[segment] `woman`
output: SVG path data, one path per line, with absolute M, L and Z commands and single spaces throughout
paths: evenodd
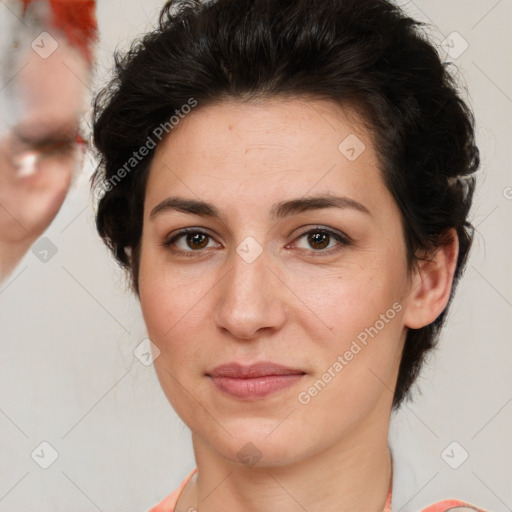
M 385 0 L 220 0 L 208 3 L 170 1 L 162 11 L 159 28 L 142 39 L 117 64 L 115 80 L 97 97 L 93 138 L 101 160 L 94 179 L 98 196 L 97 229 L 120 263 L 129 270 L 151 340 L 156 371 L 169 402 L 191 430 L 197 468 L 152 511 L 275 511 L 299 510 L 374 511 L 391 510 L 392 459 L 387 440 L 391 410 L 400 406 L 437 338 L 466 261 L 472 238 L 472 226 L 468 221 L 479 158 L 474 142 L 473 118 L 433 47 L 422 37 L 417 24 Z M 426 509 L 440 511 L 471 505 L 450 499 Z

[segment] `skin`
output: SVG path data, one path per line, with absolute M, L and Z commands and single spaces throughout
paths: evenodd
M 456 236 L 409 275 L 399 209 L 383 182 L 372 138 L 353 111 L 328 101 L 297 98 L 242 102 L 235 99 L 193 110 L 156 149 L 146 188 L 138 294 L 150 338 L 160 351 L 154 365 L 163 390 L 179 416 L 190 427 L 198 472 L 181 494 L 177 510 L 228 511 L 383 511 L 392 470 L 387 440 L 389 419 L 401 352 L 408 328 L 418 328 L 432 322 L 446 306 L 450 293 L 458 248 Z M 296 384 L 262 399 L 242 400 L 221 393 L 206 374 L 217 365 L 233 361 L 245 362 L 271 361 L 306 372 Z M 298 394 L 313 385 L 367 326 L 371 326 L 396 302 L 403 307 L 306 406 L 298 401 Z M 328 193 L 351 198 L 367 207 L 369 215 L 352 208 L 327 208 L 308 210 L 274 220 L 269 213 L 276 202 Z M 152 210 L 170 195 L 212 203 L 223 214 L 221 219 L 166 208 L 151 218 Z M 346 234 L 354 241 L 344 246 L 332 237 L 323 245 L 309 241 L 304 233 L 318 226 Z M 337 148 L 349 134 L 355 134 L 367 148 L 351 162 Z M 247 236 L 252 236 L 264 251 L 250 264 L 235 251 Z M 182 237 L 169 247 L 162 246 L 169 237 L 187 226 L 212 236 L 195 242 Z M 244 463 L 236 454 L 250 441 L 261 456 L 255 465 Z

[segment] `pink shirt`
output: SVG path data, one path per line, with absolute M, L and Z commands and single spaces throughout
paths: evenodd
M 453 499 L 448 499 L 432 504 L 421 510 L 421 512 L 459 512 L 457 507 L 466 507 L 466 509 L 460 512 L 465 512 L 469 509 L 475 512 L 486 512 L 482 509 L 474 506 L 466 502 Z M 177 489 L 176 489 L 159 503 L 150 509 L 148 512 L 174 512 L 176 504 L 185 486 L 196 472 L 198 468 L 195 468 L 182 482 Z M 391 500 L 392 490 L 390 486 L 386 503 L 383 512 L 391 512 Z

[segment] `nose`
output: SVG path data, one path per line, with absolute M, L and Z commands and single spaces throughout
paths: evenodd
M 270 259 L 265 250 L 253 261 L 234 251 L 229 262 L 230 268 L 218 287 L 216 287 L 218 300 L 214 311 L 214 321 L 218 328 L 229 334 L 237 340 L 251 340 L 260 336 L 264 333 L 270 334 L 280 329 L 286 321 L 285 287 L 282 281 L 277 276 L 275 270 L 270 268 Z

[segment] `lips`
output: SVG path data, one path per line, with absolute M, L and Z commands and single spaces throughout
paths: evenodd
M 290 368 L 269 362 L 261 362 L 250 365 L 243 365 L 239 363 L 233 362 L 217 366 L 206 375 L 213 377 L 225 377 L 243 379 L 248 379 L 269 376 L 298 375 L 302 375 L 306 373 L 301 370 Z
M 261 362 L 250 365 L 244 365 L 234 362 L 218 366 L 206 374 L 215 386 L 222 394 L 227 395 L 240 400 L 255 400 L 262 399 L 268 396 L 291 386 L 300 380 L 306 374 L 302 370 L 294 369 L 269 362 Z

